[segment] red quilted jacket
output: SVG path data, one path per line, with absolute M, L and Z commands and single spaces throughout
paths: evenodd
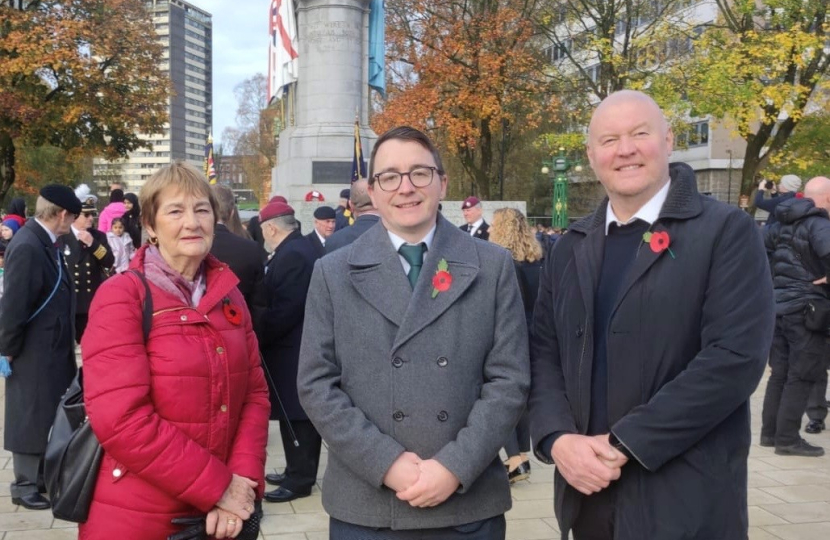
M 204 514 L 213 508 L 229 484 L 233 473 L 259 481 L 259 497 L 262 493 L 270 406 L 256 341 L 244 299 L 236 287 L 238 280 L 226 265 L 208 255 L 205 294 L 196 309 L 183 305 L 180 300 L 150 283 L 154 310 L 152 330 L 145 346 L 143 334 L 141 301 L 145 290 L 137 277 L 128 273 L 115 276 L 101 285 L 92 303 L 88 325 L 82 341 L 85 401 L 91 425 L 105 451 L 88 520 L 79 530 L 81 539 L 162 540 L 179 529 L 169 524 L 173 517 Z M 224 298 L 243 312 L 241 324 L 234 324 L 223 312 Z M 129 267 L 142 272 L 146 247 L 137 252 Z

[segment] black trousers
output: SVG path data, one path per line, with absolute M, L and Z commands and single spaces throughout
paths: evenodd
M 330 540 L 504 540 L 506 533 L 506 522 L 503 514 L 492 518 L 458 526 L 432 529 L 394 530 L 387 528 L 373 528 L 356 525 L 330 518 Z
M 290 422 L 300 446 L 295 446 L 287 424 L 285 420 L 280 420 L 279 424 L 281 437 L 286 458 L 285 480 L 280 486 L 298 494 L 309 494 L 316 481 L 320 455 L 322 439 L 310 421 L 295 420 Z
M 777 317 L 769 363 L 771 368 L 771 374 L 768 381 L 763 406 L 761 436 L 774 437 L 775 446 L 787 446 L 797 443 L 800 438 L 799 432 L 810 394 L 814 386 L 826 373 L 830 350 L 825 335 L 808 331 L 804 326 L 804 315 L 799 313 Z
M 614 523 L 616 507 L 616 483 L 612 482 L 609 487 L 593 495 L 583 497 L 581 503 L 580 510 L 572 528 L 574 540 L 614 540 Z
M 820 421 L 824 421 L 828 414 L 828 405 L 826 395 L 828 380 L 828 375 L 826 369 L 818 382 L 816 382 L 811 390 L 806 411 L 807 415 L 810 420 Z
M 82 336 L 88 323 L 88 313 L 76 313 L 75 318 L 75 335 L 76 343 L 80 344 Z

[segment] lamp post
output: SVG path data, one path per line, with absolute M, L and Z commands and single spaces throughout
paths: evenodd
M 552 216 L 552 227 L 563 229 L 568 227 L 568 179 L 566 174 L 575 163 L 566 156 L 564 147 L 559 147 L 559 154 L 549 161 L 543 161 L 542 174 L 549 175 L 552 169 L 556 174 L 553 179 Z M 581 172 L 582 168 L 579 164 L 574 167 L 575 172 Z

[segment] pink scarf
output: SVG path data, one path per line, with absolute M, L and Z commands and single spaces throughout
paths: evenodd
M 193 282 L 189 282 L 178 272 L 170 267 L 161 255 L 157 247 L 149 246 L 145 253 L 144 264 L 144 272 L 147 279 L 156 286 L 178 298 L 187 306 L 196 307 L 204 294 L 206 289 L 204 277 L 204 264 L 200 265 Z

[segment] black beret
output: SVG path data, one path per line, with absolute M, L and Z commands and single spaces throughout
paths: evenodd
M 314 210 L 313 217 L 319 220 L 331 220 L 336 219 L 336 214 L 334 209 L 328 206 L 321 206 Z
M 67 186 L 56 184 L 50 184 L 43 187 L 39 193 L 43 198 L 75 215 L 79 215 L 82 210 L 82 203 L 76 196 L 73 190 Z
M 347 188 L 342 190 L 341 191 L 339 195 L 340 198 L 349 199 L 350 197 L 350 190 L 351 189 Z

